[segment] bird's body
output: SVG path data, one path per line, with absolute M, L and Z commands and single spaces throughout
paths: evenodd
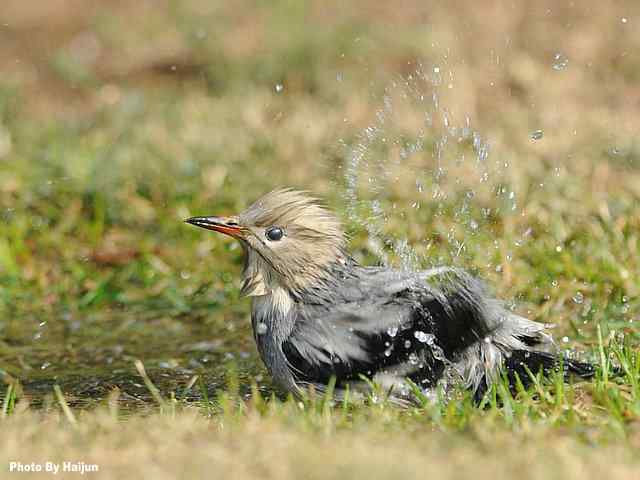
M 270 192 L 237 217 L 197 217 L 187 220 L 196 225 L 228 234 L 239 239 L 246 252 L 242 294 L 252 297 L 252 325 L 258 349 L 276 384 L 286 391 L 301 394 L 310 386 L 321 391 L 334 379 L 336 393 L 363 391 L 371 381 L 379 384 L 398 402 L 411 401 L 414 388 L 431 389 L 444 379 L 457 379 L 479 398 L 502 371 L 514 382 L 516 372 L 526 385 L 529 372 L 548 371 L 561 365 L 566 371 L 589 377 L 594 371 L 590 365 L 568 360 L 561 362 L 545 325 L 516 315 L 486 293 L 481 282 L 459 269 L 442 267 L 419 272 L 398 271 L 385 267 L 362 267 L 346 253 L 346 245 L 339 221 L 315 200 L 293 189 Z
M 293 391 L 313 385 L 316 390 L 322 390 L 334 377 L 336 391 L 358 391 L 367 386 L 363 379 L 372 379 L 399 400 L 410 399 L 412 383 L 424 389 L 434 388 L 442 378 L 457 378 L 477 395 L 482 394 L 503 366 L 509 368 L 513 356 L 531 358 L 529 365 L 533 371 L 553 357 L 554 347 L 551 337 L 545 333 L 545 325 L 527 320 L 504 309 L 499 302 L 487 298 L 479 282 L 458 270 L 441 268 L 414 273 L 354 265 L 335 267 L 335 276 L 314 291 L 306 292 L 296 299 L 284 290 L 253 298 L 252 320 L 256 343 L 266 365 L 285 367 L 270 369 L 275 382 L 286 390 Z M 528 382 L 524 368 L 520 367 L 523 382 Z

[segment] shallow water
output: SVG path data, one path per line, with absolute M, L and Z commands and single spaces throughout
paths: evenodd
M 226 385 L 227 372 L 234 371 L 238 378 L 242 394 L 248 392 L 252 381 L 260 380 L 261 389 L 268 393 L 270 386 L 256 353 L 247 319 L 233 318 L 225 326 L 202 311 L 185 315 L 168 312 L 147 311 L 143 312 L 101 312 L 82 314 L 49 314 L 45 317 L 16 319 L 8 325 L 8 341 L 0 345 L 3 372 L 11 377 L 20 379 L 24 397 L 35 407 L 45 407 L 52 402 L 53 385 L 59 384 L 71 406 L 83 408 L 99 404 L 116 388 L 120 391 L 119 404 L 125 409 L 142 409 L 155 403 L 134 365 L 135 359 L 141 359 L 150 378 L 167 398 L 171 392 L 179 399 L 198 400 L 203 398 L 202 384 L 209 399 L 214 398 L 219 388 Z M 190 388 L 186 389 L 196 375 L 202 380 Z

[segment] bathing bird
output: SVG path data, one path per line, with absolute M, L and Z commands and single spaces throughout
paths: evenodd
M 240 214 L 231 216 L 200 216 L 187 219 L 187 223 L 230 236 L 240 242 L 244 255 L 241 294 L 252 298 L 252 327 L 260 356 L 278 387 L 299 397 L 311 388 L 323 393 L 329 384 L 338 399 L 347 392 L 364 392 L 377 384 L 397 403 L 415 403 L 418 391 L 433 392 L 438 385 L 455 383 L 472 392 L 477 402 L 494 382 L 503 375 L 514 389 L 518 380 L 527 386 L 532 374 L 560 371 L 586 378 L 595 374 L 592 365 L 562 357 L 547 330 L 551 326 L 520 317 L 490 295 L 482 282 L 459 268 L 442 267 L 419 271 L 406 271 L 383 266 L 363 266 L 348 253 L 345 235 L 340 221 L 322 202 L 305 192 L 280 188 L 264 195 Z

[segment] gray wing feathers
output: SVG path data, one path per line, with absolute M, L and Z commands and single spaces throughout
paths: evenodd
M 483 380 L 490 383 L 512 350 L 550 351 L 554 348 L 552 338 L 544 331 L 549 326 L 522 318 L 505 309 L 502 303 L 487 294 L 481 282 L 461 270 L 453 268 L 437 268 L 416 273 L 395 271 L 379 268 L 361 268 L 360 273 L 339 285 L 333 295 L 338 301 L 331 304 L 310 304 L 303 307 L 290 339 L 304 358 L 315 364 L 338 362 L 368 361 L 370 355 L 365 338 L 370 335 L 383 335 L 414 321 L 416 310 L 437 302 L 442 313 L 434 321 L 453 325 L 440 325 L 442 334 L 456 337 L 461 331 L 472 340 L 446 358 L 447 368 L 460 375 L 466 385 L 476 390 Z M 440 338 L 436 335 L 436 343 L 428 345 L 439 350 L 438 341 L 456 342 L 456 338 Z M 430 311 L 423 311 L 427 318 Z M 474 336 L 469 337 L 469 332 L 474 332 Z
M 390 303 L 374 302 L 367 304 L 355 302 L 334 306 L 329 310 L 314 308 L 308 308 L 302 311 L 303 319 L 293 333 L 291 339 L 299 350 L 307 359 L 316 363 L 329 363 L 338 360 L 346 364 L 354 360 L 367 361 L 369 356 L 363 336 L 385 332 L 390 329 L 395 328 L 410 320 L 411 310 L 408 306 Z

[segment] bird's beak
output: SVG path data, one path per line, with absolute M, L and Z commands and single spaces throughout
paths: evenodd
M 243 234 L 241 226 L 240 226 L 236 217 L 221 217 L 209 216 L 207 217 L 192 217 L 185 220 L 185 222 L 196 226 L 228 235 L 237 238 L 242 238 Z

